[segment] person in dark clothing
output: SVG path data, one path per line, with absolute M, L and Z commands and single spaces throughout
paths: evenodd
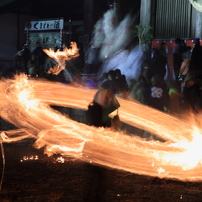
M 113 70 L 111 70 L 107 73 L 108 79 L 104 79 L 106 80 L 99 86 L 102 88 L 111 90 L 115 95 L 117 93 L 116 78 L 116 72 Z
M 166 49 L 166 43 L 165 42 L 161 42 L 160 48 L 159 51 L 160 54 L 167 58 L 168 56 Z
M 140 75 L 138 80 L 134 85 L 130 92 L 130 96 L 131 98 L 136 100 L 142 104 L 146 104 L 145 92 L 148 87 L 148 84 L 146 78 L 142 75 Z
M 23 58 L 22 53 L 21 51 L 18 51 L 14 59 L 15 72 L 17 73 L 21 73 L 25 71 L 24 70 L 26 69 L 25 63 Z
M 198 90 L 200 90 L 198 92 L 198 96 L 196 100 L 195 107 L 195 112 L 200 114 L 202 110 L 202 90 L 201 85 Z
M 183 49 L 181 45 L 182 40 L 180 38 L 176 38 L 175 42 L 176 46 L 174 48 L 172 53 L 173 61 L 173 65 L 174 71 L 176 78 L 178 77 L 180 68 L 181 66 L 182 61 L 183 61 L 182 59 Z
M 164 79 L 166 73 L 166 69 L 167 59 L 165 56 L 160 54 L 158 49 L 154 48 L 152 50 L 153 54 L 153 58 L 152 56 L 150 63 L 150 66 L 152 70 L 154 75 L 158 74 L 159 75 Z
M 151 85 L 146 89 L 145 93 L 146 101 L 146 105 L 147 105 L 154 108 L 164 112 L 166 112 L 168 108 L 170 99 L 168 92 L 167 86 L 166 85 L 162 78 L 158 75 L 155 75 L 151 80 Z
M 183 97 L 180 105 L 181 111 L 191 110 L 195 111 L 196 107 L 196 103 L 200 95 L 200 83 L 196 78 L 191 75 L 185 78 L 185 85 L 183 93 L 184 96 Z
M 116 85 L 116 89 L 118 94 L 123 94 L 123 97 L 126 98 L 127 98 L 127 96 L 129 93 L 129 88 L 128 84 L 126 80 L 126 78 L 124 74 L 122 74 L 120 69 L 115 69 L 116 77 L 115 81 Z
M 25 65 L 26 68 L 31 55 L 31 53 L 27 45 L 28 44 L 24 44 L 22 49 L 21 52 L 22 50 L 22 55 Z M 27 67 L 25 70 L 25 73 L 28 73 Z
M 35 57 L 34 53 L 33 55 L 32 53 L 31 56 L 28 62 L 27 67 L 28 71 L 28 75 L 30 75 L 32 77 L 36 77 L 37 71 L 37 63 Z
M 37 63 L 37 71 L 39 75 L 39 77 L 44 76 L 44 68 L 47 55 L 46 55 L 41 46 L 39 42 L 37 42 L 36 45 L 36 47 L 34 51 L 33 52 L 35 56 Z
M 191 60 L 193 64 L 195 71 L 195 77 L 198 78 L 202 78 L 202 47 L 200 46 L 200 42 L 199 38 L 195 38 L 194 40 L 194 44 L 195 44 L 193 49 L 192 51 Z

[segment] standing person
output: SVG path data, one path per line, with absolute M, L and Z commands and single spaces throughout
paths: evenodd
M 160 54 L 158 49 L 154 48 L 152 48 L 153 57 L 151 58 L 150 65 L 154 75 L 158 74 L 158 75 L 162 77 L 163 80 L 164 78 L 166 73 L 166 69 L 167 59 L 165 56 Z
M 36 45 L 36 47 L 34 51 L 33 52 L 35 56 L 37 63 L 37 69 L 39 76 L 40 77 L 44 76 L 44 68 L 46 57 L 46 55 L 41 46 L 40 42 L 37 42 Z
M 191 60 L 192 60 L 195 71 L 196 78 L 202 78 L 202 48 L 200 44 L 200 40 L 199 38 L 195 38 L 194 40 L 194 44 L 195 44 L 193 49 L 192 51 Z
M 181 111 L 191 110 L 195 110 L 196 103 L 198 98 L 200 95 L 200 84 L 199 80 L 197 80 L 194 76 L 190 75 L 185 77 L 185 85 L 183 93 L 183 98 L 180 104 L 180 107 Z
M 192 55 L 186 54 L 188 55 L 182 55 L 184 56 L 183 60 L 184 59 L 181 65 L 179 73 L 178 80 L 181 84 L 180 83 L 180 91 L 183 95 L 184 91 L 185 86 L 186 88 L 186 83 L 185 81 L 187 80 L 186 77 L 195 77 L 195 73 L 194 68 L 192 61 L 190 57 Z
M 172 53 L 173 61 L 173 66 L 176 79 L 177 79 L 178 75 L 179 75 L 179 71 L 181 66 L 182 60 L 182 50 L 181 41 L 183 41 L 179 38 L 176 38 L 175 41 L 176 46 L 174 48 Z
M 136 100 L 142 104 L 146 104 L 145 92 L 149 84 L 147 82 L 146 78 L 142 75 L 140 75 L 138 80 L 134 85 L 132 89 L 130 91 L 130 96 L 131 98 Z
M 29 60 L 27 65 L 28 73 L 31 77 L 36 77 L 37 71 L 37 62 L 34 54 L 32 53 Z
M 168 52 L 166 48 L 166 43 L 165 42 L 161 42 L 161 43 L 160 47 L 158 51 L 160 52 L 158 53 L 162 55 L 166 58 L 167 62 L 165 66 L 166 70 L 166 74 L 165 75 L 164 80 L 168 80 L 169 79 L 169 75 L 170 71 L 169 71 L 168 56 Z
M 24 60 L 22 54 L 21 50 L 20 52 L 19 50 L 14 58 L 15 73 L 22 73 L 25 68 L 25 65 Z
M 24 44 L 21 51 L 22 51 L 22 55 L 25 65 L 26 68 L 24 73 L 28 73 L 27 65 L 30 58 L 31 53 L 27 45 L 28 44 Z
M 167 85 L 168 85 L 169 90 L 168 93 L 170 97 L 170 100 L 168 108 L 168 113 L 175 116 L 179 116 L 180 112 L 180 101 L 183 96 L 182 93 L 181 95 L 178 89 L 177 81 L 173 80 L 169 80 Z
M 167 56 L 166 46 L 166 43 L 165 42 L 161 42 L 160 48 L 159 49 L 159 53 L 165 57 L 167 59 L 168 54 Z
M 192 52 L 192 48 L 189 46 L 187 46 L 185 51 L 182 55 L 182 59 L 185 60 L 183 59 L 190 58 L 191 59 Z
M 166 112 L 168 108 L 170 99 L 168 92 L 167 86 L 163 80 L 159 75 L 155 75 L 151 80 L 151 85 L 147 88 L 146 93 L 146 105 L 147 105 L 154 108 L 164 112 Z

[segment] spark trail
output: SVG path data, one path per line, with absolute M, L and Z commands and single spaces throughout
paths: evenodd
M 4 142 L 11 142 L 20 140 L 29 137 L 36 138 L 34 147 L 38 148 L 45 147 L 44 153 L 50 156 L 58 152 L 65 156 L 71 156 L 86 162 L 90 162 L 104 166 L 127 171 L 139 174 L 170 178 L 175 178 L 181 180 L 198 181 L 202 180 L 201 170 L 202 154 L 201 147 L 202 141 L 200 117 L 193 116 L 188 120 L 181 120 L 135 102 L 118 98 L 121 106 L 119 112 L 121 121 L 134 126 L 146 130 L 165 140 L 165 142 L 155 141 L 148 141 L 135 135 L 128 136 L 121 131 L 115 131 L 108 129 L 92 127 L 85 124 L 74 121 L 59 112 L 52 109 L 49 105 L 54 105 L 75 108 L 85 110 L 91 101 L 97 89 L 91 90 L 81 87 L 76 87 L 69 85 L 41 80 L 28 80 L 25 75 L 21 75 L 12 80 L 5 80 L 0 82 L 0 96 L 2 101 L 0 104 L 2 118 L 16 126 L 18 130 L 5 131 L 1 133 Z

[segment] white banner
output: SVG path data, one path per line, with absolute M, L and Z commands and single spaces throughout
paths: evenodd
M 25 30 L 29 31 L 33 31 L 50 30 L 56 30 L 63 29 L 64 25 L 64 20 L 62 19 L 58 19 L 56 20 L 50 20 L 38 21 L 34 21 L 26 22 L 25 25 Z

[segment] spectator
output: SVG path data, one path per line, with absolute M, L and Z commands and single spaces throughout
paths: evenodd
M 182 49 L 181 42 L 182 40 L 180 38 L 176 38 L 175 41 L 176 46 L 174 48 L 172 53 L 173 61 L 173 66 L 176 79 L 179 74 L 179 71 L 181 66 L 182 60 Z
M 169 80 L 167 85 L 168 85 L 169 90 L 168 93 L 170 97 L 170 100 L 168 108 L 168 113 L 172 115 L 178 116 L 180 113 L 180 101 L 183 96 L 183 95 L 179 93 L 177 82 L 174 80 Z
M 148 86 L 148 85 L 147 81 L 145 77 L 141 75 L 138 80 L 134 85 L 130 92 L 130 97 L 135 100 L 136 100 L 142 104 L 146 104 L 146 99 L 145 94 L 146 96 L 146 90 Z
M 197 113 L 201 113 L 202 109 L 202 89 L 200 85 L 198 96 L 196 100 L 195 107 L 195 112 Z
M 147 89 L 145 92 L 146 92 L 146 104 L 151 107 L 152 107 L 161 111 L 167 111 L 169 104 L 170 97 L 169 96 L 167 87 L 165 83 L 162 78 L 158 75 L 155 75 L 151 80 L 151 84 Z
M 114 70 L 110 70 L 107 74 L 108 75 L 108 79 L 107 79 L 99 86 L 102 88 L 111 90 L 115 95 L 117 93 L 116 78 L 116 72 Z
M 28 61 L 29 61 L 31 52 L 30 51 L 27 45 L 28 44 L 24 44 L 21 51 L 22 51 L 22 56 L 26 67 L 27 67 Z M 27 69 L 25 73 L 27 73 L 28 70 Z
M 37 71 L 37 62 L 34 54 L 31 54 L 31 56 L 29 60 L 27 65 L 28 73 L 31 77 L 36 77 Z
M 26 69 L 24 60 L 22 56 L 22 52 L 20 51 L 19 50 L 14 58 L 15 72 L 18 73 L 24 72 L 25 68 Z
M 200 44 L 200 40 L 199 38 L 195 38 L 194 40 L 194 44 L 195 44 L 193 49 L 191 57 L 191 62 L 192 60 L 195 71 L 196 78 L 202 78 L 202 48 Z
M 167 61 L 166 57 L 160 54 L 158 50 L 159 49 L 153 48 L 152 49 L 153 57 L 152 57 L 150 62 L 150 66 L 152 70 L 154 75 L 158 74 L 159 75 L 164 79 L 166 72 L 166 67 Z
M 128 84 L 126 80 L 126 78 L 124 74 L 122 74 L 120 69 L 115 69 L 116 78 L 115 80 L 116 90 L 118 95 L 124 98 L 127 98 L 129 94 L 129 88 Z
M 37 63 L 37 69 L 39 76 L 39 77 L 43 77 L 44 75 L 44 69 L 45 61 L 47 56 L 43 50 L 39 42 L 37 42 L 36 45 L 36 47 L 34 51 L 33 52 L 35 56 Z
M 181 104 L 181 110 L 185 111 L 188 110 L 195 110 L 196 103 L 198 98 L 200 95 L 200 83 L 194 76 L 190 75 L 185 78 L 185 86 L 183 90 L 183 98 Z
M 166 45 L 166 43 L 165 42 L 161 42 L 160 49 L 159 50 L 159 54 L 163 55 L 167 60 L 167 58 L 168 54 L 167 56 Z
M 191 55 L 187 54 L 188 55 L 184 55 L 184 59 L 181 65 L 180 70 L 178 77 L 178 81 L 181 83 L 180 86 L 180 91 L 183 95 L 184 88 L 186 87 L 186 82 L 187 78 L 185 77 L 195 77 L 195 73 L 193 64 L 191 59 L 190 58 Z
M 187 46 L 185 51 L 182 55 L 182 59 L 184 59 L 182 60 L 190 58 L 191 60 L 192 50 L 190 46 Z

